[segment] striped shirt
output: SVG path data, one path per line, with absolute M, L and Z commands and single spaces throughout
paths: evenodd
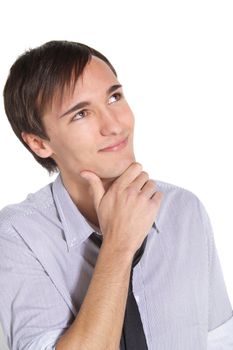
M 0 212 L 0 321 L 10 349 L 15 350 L 54 350 L 57 340 L 69 327 L 75 318 L 85 297 L 93 272 L 100 249 L 88 238 L 93 232 L 93 227 L 80 212 L 66 191 L 60 173 L 55 180 L 34 194 L 30 194 L 23 202 L 5 207 Z M 145 251 L 140 261 L 133 270 L 133 289 L 140 313 L 149 350 L 233 350 L 233 315 L 222 272 L 214 240 L 213 232 L 208 215 L 203 205 L 194 193 L 177 186 L 156 180 L 157 191 L 162 191 L 164 195 L 156 221 L 149 232 Z

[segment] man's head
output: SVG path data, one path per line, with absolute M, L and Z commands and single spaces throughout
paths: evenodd
M 30 50 L 21 56 L 12 67 L 4 91 L 5 110 L 12 127 L 17 136 L 32 153 L 38 162 L 51 173 L 58 169 L 67 176 L 78 175 L 81 170 L 92 170 L 103 178 L 109 178 L 116 177 L 135 160 L 133 152 L 133 134 L 134 120 L 133 115 L 125 99 L 115 70 L 106 57 L 94 49 L 83 44 L 63 41 L 53 41 L 35 49 Z M 116 152 L 102 152 L 101 149 L 117 143 L 128 136 L 128 143 L 125 148 Z

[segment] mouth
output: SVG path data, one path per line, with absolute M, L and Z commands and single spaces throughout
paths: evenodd
M 109 146 L 109 147 L 104 148 L 98 151 L 102 152 L 107 152 L 118 151 L 122 149 L 127 145 L 128 141 L 128 135 L 127 137 L 118 143 L 114 145 Z

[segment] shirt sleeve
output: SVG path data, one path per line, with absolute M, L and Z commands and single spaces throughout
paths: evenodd
M 58 340 L 61 336 L 61 332 L 56 330 L 54 331 L 50 331 L 33 339 L 31 343 L 28 345 L 27 350 L 56 350 L 56 344 Z
M 232 315 L 233 317 L 232 307 L 228 295 L 220 262 L 215 243 L 213 229 L 209 217 L 202 203 L 200 203 L 208 245 L 209 276 L 208 297 L 208 350 L 224 350 L 233 349 L 233 322 Z
M 216 328 L 208 333 L 208 345 L 207 349 L 210 350 L 232 350 L 233 348 L 233 317 L 231 317 L 231 319 L 226 322 L 222 325 Z
M 55 345 L 58 339 L 70 325 L 72 316 L 68 307 L 47 274 L 34 254 L 23 240 L 12 227 L 6 231 L 0 227 L 0 319 L 7 341 L 8 345 L 11 350 L 50 350 L 55 349 Z

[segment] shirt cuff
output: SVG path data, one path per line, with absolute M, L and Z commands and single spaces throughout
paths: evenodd
M 207 349 L 210 350 L 232 350 L 233 348 L 233 318 L 232 316 L 229 320 L 220 326 L 214 329 L 208 333 L 208 345 Z

